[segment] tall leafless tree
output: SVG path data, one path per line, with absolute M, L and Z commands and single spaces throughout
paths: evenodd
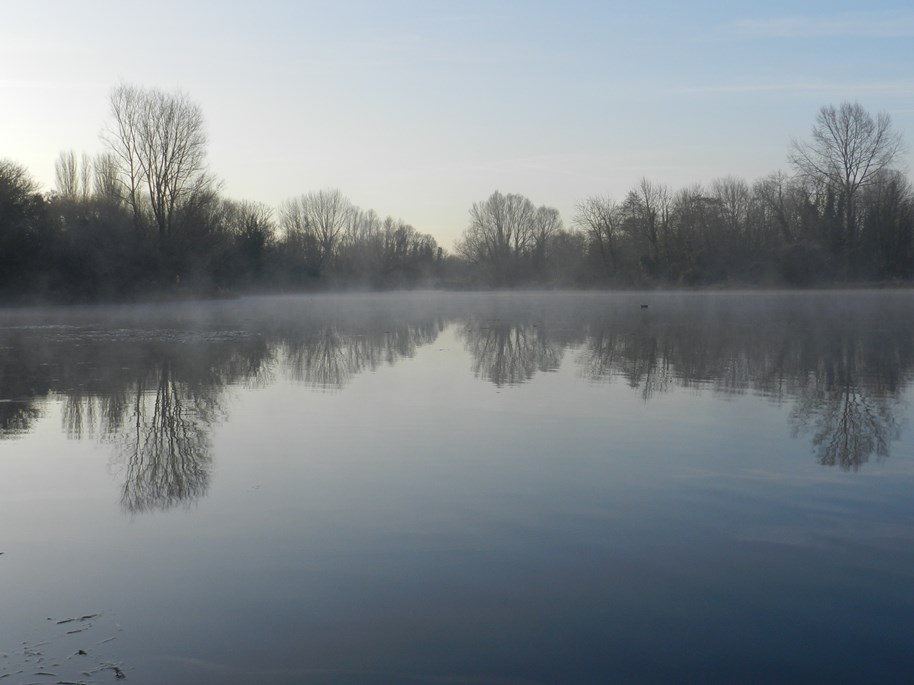
M 79 185 L 80 179 L 78 171 L 78 163 L 75 151 L 71 150 L 61 152 L 55 163 L 55 181 L 57 193 L 63 198 L 70 199 L 75 199 L 79 193 Z
M 483 202 L 474 203 L 470 211 L 470 223 L 458 248 L 464 257 L 472 262 L 485 265 L 492 269 L 494 282 L 501 282 L 510 278 L 511 265 L 515 258 L 526 253 L 533 247 L 537 211 L 530 199 L 518 194 L 503 194 L 497 191 Z
M 586 199 L 578 204 L 574 223 L 585 232 L 591 241 L 596 244 L 605 273 L 609 275 L 614 271 L 617 265 L 617 242 L 621 236 L 622 218 L 621 208 L 618 203 L 610 198 L 593 196 Z
M 93 164 L 93 191 L 96 198 L 118 205 L 122 199 L 121 191 L 122 187 L 119 178 L 118 160 L 114 154 L 109 152 L 97 155 Z
M 668 251 L 670 240 L 669 234 L 671 225 L 672 193 L 666 185 L 656 183 L 642 177 L 635 189 L 630 191 L 624 203 L 624 208 L 629 220 L 628 224 L 636 239 L 647 243 L 649 261 L 648 270 L 652 275 L 657 275 L 661 267 L 662 253 Z
M 142 145 L 140 137 L 143 91 L 136 86 L 120 85 L 110 93 L 110 103 L 112 120 L 102 137 L 117 164 L 118 172 L 117 180 L 121 187 L 120 195 L 131 210 L 135 229 L 140 230 L 143 224 L 143 213 L 142 196 L 143 172 L 139 157 Z
M 535 265 L 538 271 L 544 270 L 548 246 L 551 239 L 564 227 L 558 209 L 541 205 L 535 212 L 533 217 L 531 234 L 533 246 Z
M 893 130 L 889 115 L 883 111 L 874 117 L 858 103 L 844 102 L 837 107 L 830 105 L 821 108 L 813 125 L 809 142 L 792 140 L 789 161 L 801 174 L 822 180 L 844 196 L 844 232 L 843 247 L 845 259 L 849 260 L 856 241 L 856 202 L 858 191 L 873 182 L 880 171 L 891 167 L 903 149 L 902 134 Z
M 281 209 L 281 224 L 287 238 L 295 236 L 314 241 L 319 247 L 321 264 L 325 266 L 331 263 L 342 236 L 350 222 L 350 218 L 355 210 L 351 202 L 337 189 L 326 189 L 303 195 L 285 202 Z
M 55 163 L 55 181 L 57 192 L 60 197 L 70 200 L 78 200 L 85 202 L 89 200 L 93 193 L 93 165 L 89 156 L 84 153 L 78 159 L 74 150 L 61 152 Z
M 102 138 L 118 161 L 123 195 L 133 212 L 136 225 L 141 226 L 144 206 L 148 206 L 161 240 L 170 237 L 175 224 L 176 213 L 185 201 L 212 185 L 205 164 L 207 142 L 201 108 L 181 93 L 166 93 L 157 89 L 143 89 L 128 85 L 120 85 L 112 91 L 110 99 L 113 122 Z

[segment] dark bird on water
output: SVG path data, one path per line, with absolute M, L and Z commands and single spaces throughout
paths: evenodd
M 640 307 L 642 309 L 647 309 L 648 307 L 648 305 L 646 304 L 641 304 Z

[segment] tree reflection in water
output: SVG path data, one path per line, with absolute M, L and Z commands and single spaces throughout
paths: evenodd
M 557 370 L 562 360 L 564 346 L 557 340 L 551 340 L 544 327 L 527 321 L 516 322 L 498 320 L 471 320 L 462 330 L 467 349 L 472 357 L 472 369 L 475 376 L 491 382 L 499 387 L 530 381 L 537 372 L 545 372 Z
M 838 466 L 844 470 L 857 470 L 873 456 L 884 458 L 889 455 L 889 442 L 899 438 L 900 428 L 894 413 L 899 399 L 867 395 L 858 387 L 848 383 L 836 388 L 822 388 L 817 381 L 808 395 L 802 398 L 791 413 L 791 421 L 794 425 L 794 435 L 809 431 L 813 433 L 812 442 L 820 463 L 829 466 Z
M 95 383 L 80 382 L 63 396 L 63 422 L 68 436 L 75 438 L 94 437 L 115 447 L 115 462 L 123 480 L 121 502 L 125 510 L 134 513 L 191 503 L 205 495 L 208 490 L 212 460 L 210 435 L 213 426 L 225 418 L 221 397 L 227 385 L 242 382 L 262 382 L 272 359 L 271 351 L 262 340 L 250 339 L 241 342 L 155 342 L 108 344 L 103 346 L 109 356 L 118 358 L 122 365 L 115 377 L 94 374 Z M 91 373 L 98 370 L 93 361 L 81 366 Z
M 677 388 L 708 390 L 721 395 L 758 393 L 777 403 L 793 403 L 788 417 L 794 436 L 811 433 L 812 445 L 821 464 L 854 471 L 871 458 L 888 456 L 890 443 L 900 437 L 898 412 L 908 373 L 914 366 L 914 318 L 903 313 L 911 308 L 910 298 L 817 296 L 769 295 L 746 301 L 742 295 L 668 297 L 646 312 L 627 296 L 612 297 L 600 306 L 544 318 L 532 325 L 527 309 L 512 316 L 510 310 L 500 309 L 498 318 L 470 319 L 462 331 L 475 375 L 499 386 L 527 382 L 538 372 L 557 369 L 566 348 L 575 348 L 575 359 L 585 378 L 606 383 L 620 377 L 645 400 Z
M 218 404 L 215 396 L 189 391 L 185 384 L 176 380 L 170 363 L 164 363 L 160 368 L 155 388 L 149 391 L 141 383 L 137 387 L 129 429 L 119 433 L 120 449 L 126 464 L 122 489 L 122 504 L 130 513 L 169 508 L 180 503 L 190 502 L 206 494 L 209 484 L 212 457 L 210 451 L 210 428 L 217 418 Z
M 794 403 L 789 415 L 794 437 L 812 432 L 812 444 L 820 464 L 854 471 L 871 459 L 888 457 L 890 443 L 900 437 L 898 414 L 907 376 L 914 365 L 914 342 L 911 319 L 880 300 L 851 301 L 838 309 L 829 309 L 815 298 L 795 301 L 786 297 L 779 306 L 762 308 L 733 306 L 701 313 L 689 308 L 671 312 L 649 324 L 631 315 L 593 323 L 579 361 L 588 377 L 605 379 L 621 374 L 633 388 L 641 388 L 643 399 L 674 387 L 707 386 L 724 395 L 757 392 L 779 403 Z
M 433 317 L 418 324 L 410 322 L 385 322 L 382 329 L 361 328 L 345 329 L 329 326 L 313 331 L 304 331 L 298 336 L 284 336 L 278 343 L 282 364 L 291 379 L 317 389 L 341 389 L 355 376 L 365 371 L 374 371 L 383 364 L 394 364 L 400 359 L 414 356 L 418 347 L 433 342 L 444 328 L 444 323 L 440 318 Z
M 849 330 L 838 321 L 821 331 L 818 345 L 826 349 L 812 369 L 803 369 L 796 395 L 797 399 L 790 417 L 794 434 L 811 433 L 813 446 L 820 464 L 856 471 L 874 455 L 878 460 L 889 456 L 889 444 L 900 437 L 900 423 L 896 416 L 901 404 L 901 392 L 905 384 L 904 377 L 913 357 L 911 333 L 896 325 L 888 325 L 883 319 L 862 330 Z
M 470 356 L 473 375 L 499 387 L 527 382 L 540 373 L 559 369 L 568 350 L 584 378 L 605 383 L 620 379 L 646 400 L 681 387 L 725 395 L 755 393 L 791 407 L 787 417 L 794 436 L 808 435 L 819 463 L 855 471 L 872 458 L 885 458 L 901 431 L 900 406 L 914 367 L 914 312 L 908 298 L 845 297 L 835 309 L 824 305 L 835 298 L 810 296 L 672 296 L 655 299 L 649 310 L 641 310 L 634 296 L 533 295 L 479 300 L 452 298 L 398 311 L 379 310 L 367 299 L 348 314 L 339 312 L 336 300 L 320 300 L 323 310 L 274 317 L 257 313 L 201 330 L 187 323 L 118 329 L 107 322 L 93 327 L 9 326 L 0 330 L 0 437 L 18 436 L 33 429 L 48 399 L 62 399 L 63 427 L 70 438 L 95 438 L 114 447 L 124 510 L 136 513 L 190 504 L 207 494 L 213 462 L 212 430 L 226 415 L 224 395 L 228 385 L 267 386 L 280 375 L 317 389 L 342 389 L 354 376 L 414 355 L 419 346 L 433 342 L 448 323 L 454 324 Z
M 0 339 L 6 352 L 0 363 L 0 378 L 5 397 L 0 395 L 0 437 L 12 437 L 29 431 L 42 413 L 41 404 L 49 398 L 61 399 L 63 428 L 70 439 L 92 438 L 114 447 L 114 468 L 121 480 L 121 504 L 126 511 L 136 513 L 190 504 L 207 494 L 212 466 L 212 429 L 227 417 L 223 399 L 228 385 L 262 387 L 273 383 L 278 370 L 293 380 L 317 387 L 342 388 L 354 375 L 414 355 L 418 346 L 434 341 L 444 326 L 443 318 L 432 316 L 393 321 L 384 318 L 382 326 L 369 327 L 312 319 L 288 328 L 233 334 L 160 329 L 88 329 L 52 336 L 37 328 Z

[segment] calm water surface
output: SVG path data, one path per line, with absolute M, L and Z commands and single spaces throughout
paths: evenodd
M 150 306 L 0 312 L 0 683 L 113 682 L 119 668 L 132 683 L 907 682 L 914 667 L 914 392 L 914 293 L 807 294 L 434 294 L 321 296 Z

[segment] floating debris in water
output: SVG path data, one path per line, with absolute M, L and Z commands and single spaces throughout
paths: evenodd
M 99 612 L 72 617 L 58 618 L 48 617 L 45 630 L 46 641 L 22 641 L 19 649 L 8 653 L 0 652 L 0 681 L 6 682 L 11 676 L 22 676 L 12 681 L 24 685 L 89 685 L 98 681 L 91 676 L 104 672 L 112 674 L 116 680 L 126 679 L 126 673 L 122 664 L 114 660 L 104 647 L 96 647 L 90 651 L 85 643 L 80 644 L 91 632 L 99 630 L 99 625 L 107 623 Z M 102 645 L 114 641 L 117 637 L 113 635 L 102 640 L 93 641 L 95 645 Z M 121 627 L 116 622 L 101 629 L 121 631 Z M 28 675 L 48 680 L 30 681 Z M 68 660 L 73 666 L 67 666 Z
M 58 625 L 74 622 L 80 621 L 87 621 L 98 617 L 100 614 L 89 614 L 91 615 L 86 615 L 76 618 L 70 618 L 59 620 L 55 623 Z

